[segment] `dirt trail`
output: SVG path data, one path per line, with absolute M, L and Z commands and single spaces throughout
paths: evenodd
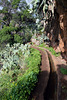
M 34 48 L 40 51 L 40 52 L 42 56 L 42 63 L 41 61 L 42 64 L 40 68 L 41 68 L 41 71 L 38 78 L 39 79 L 37 84 L 34 90 L 31 95 L 30 99 L 31 100 L 32 100 L 31 98 L 33 98 L 33 100 L 39 100 L 44 100 L 44 91 L 47 85 L 49 77 L 50 69 L 50 68 L 47 52 L 46 54 L 46 50 L 45 52 L 36 47 L 32 47 Z

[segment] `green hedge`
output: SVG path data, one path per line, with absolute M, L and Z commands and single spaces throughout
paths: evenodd
M 33 89 L 38 79 L 37 78 L 37 77 L 39 73 L 39 69 L 41 68 L 39 68 L 41 61 L 41 56 L 38 50 L 32 48 L 31 50 L 31 54 L 29 58 L 27 59 L 28 67 L 27 65 L 28 68 L 23 76 L 20 76 L 19 74 L 17 81 L 16 81 L 13 83 L 11 83 L 10 87 L 12 87 L 10 91 L 8 93 L 8 88 L 7 90 L 4 94 L 6 95 L 3 96 L 2 94 L 0 98 L 2 99 L 0 100 L 28 100 L 29 96 L 31 93 L 31 92 Z

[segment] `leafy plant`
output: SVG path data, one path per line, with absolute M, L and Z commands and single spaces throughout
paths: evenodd
M 18 68 L 15 66 L 20 66 L 18 67 L 24 66 L 23 63 L 24 61 L 25 63 L 25 59 L 29 56 L 30 53 L 29 48 L 30 48 L 29 44 L 25 44 L 25 45 L 18 43 L 16 44 L 14 44 L 14 45 L 10 47 L 10 46 L 8 43 L 5 48 L 5 49 L 0 52 L 0 60 L 3 65 L 2 67 L 4 68 L 1 70 L 6 70 L 6 71 Z M 21 61 L 21 59 L 22 59 L 22 60 Z
M 15 34 L 14 37 L 14 42 L 17 43 L 22 43 L 23 41 L 22 40 L 23 36 L 22 38 L 19 34 Z
M 5 42 L 9 42 L 13 37 L 13 34 L 12 36 L 13 32 L 15 32 L 19 29 L 17 27 L 13 27 L 9 26 L 11 27 L 7 26 L 4 26 L 4 28 L 0 30 L 0 41 L 1 43 Z M 13 41 L 14 41 L 14 40 L 13 39 Z
M 43 47 L 47 49 L 54 55 L 57 57 L 60 56 L 60 51 L 59 53 L 55 53 L 57 52 L 51 47 L 47 47 L 44 43 L 40 45 L 39 46 L 39 47 Z
M 22 69 L 17 70 L 19 69 L 12 71 L 8 72 L 10 73 L 5 73 L 0 76 L 0 99 L 4 100 L 8 99 L 6 100 L 28 100 L 29 98 L 29 94 L 30 96 L 31 92 L 35 86 L 36 82 L 38 81 L 37 77 L 39 73 L 39 69 L 41 68 L 39 68 L 41 60 L 41 56 L 38 50 L 32 48 L 31 50 L 30 48 L 30 54 L 28 58 L 27 57 L 26 61 L 28 65 L 27 64 L 27 68 L 24 73 Z
M 60 69 L 60 70 L 62 74 L 63 74 L 67 75 L 67 69 L 63 68 Z

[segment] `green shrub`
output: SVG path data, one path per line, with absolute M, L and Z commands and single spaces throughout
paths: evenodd
M 60 51 L 59 53 L 55 53 L 57 52 L 51 47 L 47 47 L 44 43 L 40 45 L 39 46 L 39 47 L 43 47 L 49 50 L 53 55 L 57 57 L 60 56 Z
M 67 69 L 63 68 L 60 69 L 60 70 L 62 74 L 63 74 L 67 75 Z
M 60 56 L 60 51 L 59 53 L 55 53 L 57 52 L 51 47 L 44 47 L 47 49 L 54 55 L 57 57 Z
M 5 26 L 4 27 L 4 28 L 0 30 L 0 41 L 1 43 L 6 42 L 12 41 L 11 40 L 13 37 L 12 32 L 17 31 L 19 29 L 17 27 Z
M 9 43 L 8 45 L 7 43 L 6 47 L 4 48 L 5 49 L 0 52 L 0 62 L 1 62 L 3 66 L 1 67 L 6 71 L 8 71 L 12 69 L 13 71 L 13 69 L 17 69 L 21 67 L 22 65 L 24 68 L 25 59 L 29 56 L 30 52 L 29 47 L 30 49 L 30 45 L 29 44 L 25 44 L 25 45 L 18 43 L 14 43 L 16 44 L 12 44 L 14 45 L 10 47 Z
M 15 34 L 14 37 L 14 42 L 17 43 L 23 43 L 22 38 L 19 34 Z
M 4 73 L 3 77 L 2 78 L 2 83 L 1 83 L 0 84 L 1 89 L 0 92 L 0 96 L 1 100 L 28 100 L 29 96 L 31 93 L 31 92 L 33 89 L 37 81 L 37 77 L 39 73 L 39 68 L 41 60 L 41 56 L 38 50 L 32 48 L 31 50 L 31 54 L 30 54 L 29 58 L 26 59 L 27 64 L 28 63 L 27 67 L 27 71 L 26 69 L 23 75 L 22 73 L 20 76 L 20 71 L 18 74 L 17 71 L 13 72 L 17 75 L 17 80 L 16 81 L 12 80 L 11 75 L 14 75 L 12 74 L 8 74 L 10 73 L 6 74 Z M 7 87 L 7 83 L 9 83 L 8 85 Z M 3 79 L 4 77 L 4 81 Z M 0 79 L 0 83 L 1 81 Z
M 39 44 L 39 47 L 45 47 L 46 46 L 43 42 L 40 46 Z
M 10 43 L 12 45 L 15 43 L 24 43 L 24 44 L 28 42 L 30 42 L 31 36 L 32 38 L 32 33 L 29 27 L 21 27 L 21 30 L 20 27 L 16 26 L 18 27 L 14 27 L 14 25 L 9 25 L 11 26 L 3 26 L 5 27 L 1 29 L 0 32 L 0 45 L 4 43 Z

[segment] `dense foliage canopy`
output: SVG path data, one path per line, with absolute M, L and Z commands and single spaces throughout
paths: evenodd
M 30 41 L 30 39 L 32 35 L 32 29 L 33 31 L 36 26 L 35 23 L 35 19 L 33 15 L 33 12 L 32 14 L 28 5 L 25 1 L 21 0 L 7 0 L 3 1 L 5 0 L 0 0 L 0 7 L 3 9 L 0 9 L 0 38 L 1 36 L 0 41 L 2 43 L 7 42 L 5 43 L 10 42 L 10 44 L 12 44 L 16 42 L 25 43 L 29 41 Z

